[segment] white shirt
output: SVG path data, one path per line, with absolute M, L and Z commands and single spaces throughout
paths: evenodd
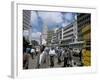
M 49 54 L 51 54 L 55 55 L 55 50 L 51 50 L 50 49 Z
M 41 62 L 43 59 L 45 52 L 44 54 L 44 50 L 40 55 L 39 60 L 39 64 L 41 64 Z
M 33 49 L 31 49 L 31 53 L 34 52 L 36 51 Z
M 37 47 L 36 49 L 37 53 L 39 50 Z

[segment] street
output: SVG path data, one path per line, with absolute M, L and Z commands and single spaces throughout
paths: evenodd
M 37 67 L 37 56 L 34 56 L 34 59 L 31 58 L 31 55 L 29 58 L 29 63 L 28 68 L 31 69 L 36 69 Z M 59 65 L 57 62 L 58 61 L 56 56 L 54 59 L 54 68 L 59 68 L 57 67 L 61 68 L 63 66 L 64 62 L 62 59 L 62 61 Z M 77 65 L 80 65 L 80 62 L 78 57 L 73 57 L 73 61 L 75 61 Z M 43 66 L 46 66 L 46 68 L 50 68 L 50 61 L 48 56 L 48 63 Z M 47 66 L 47 64 L 48 64 L 48 65 Z

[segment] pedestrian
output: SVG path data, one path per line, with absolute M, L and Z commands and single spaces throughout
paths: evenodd
M 29 57 L 30 55 L 25 52 L 23 54 L 23 69 L 28 69 L 29 61 Z
M 37 59 L 36 62 L 37 60 L 36 64 L 36 68 L 39 68 L 40 66 L 39 62 L 40 58 L 41 51 L 40 49 L 37 55 Z
M 33 60 L 34 59 L 35 53 L 35 49 L 33 47 L 30 52 L 31 52 L 31 56 Z
M 63 68 L 64 66 L 65 68 L 68 64 L 68 51 L 69 50 L 65 49 L 63 54 L 64 60 Z
M 65 49 L 63 47 L 61 50 L 61 61 L 64 61 L 64 56 L 63 56 L 65 52 Z
M 79 58 L 81 65 L 79 66 L 83 66 L 82 59 L 82 48 L 79 53 Z
M 36 56 L 39 52 L 39 47 L 37 47 L 36 50 Z
M 26 49 L 26 53 L 30 53 L 30 49 L 31 50 L 28 46 Z
M 61 48 L 58 48 L 58 54 L 57 52 L 58 60 L 58 64 L 62 63 L 61 62 L 61 56 L 62 52 Z
M 68 61 L 69 65 L 67 66 L 72 67 L 72 57 L 73 51 L 71 47 L 69 50 L 68 48 Z
M 54 67 L 54 57 L 56 54 L 54 48 L 52 47 L 49 52 L 50 58 L 50 67 Z
M 42 47 L 41 52 L 39 58 L 39 68 L 46 68 L 47 66 L 47 53 L 45 47 L 46 46 Z

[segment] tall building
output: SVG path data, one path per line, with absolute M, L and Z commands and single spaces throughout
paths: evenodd
M 74 42 L 77 42 L 78 38 L 77 26 L 77 21 L 76 21 L 74 22 L 73 23 L 73 32 L 74 38 Z
M 78 29 L 78 41 L 84 41 L 84 46 L 90 47 L 91 41 L 91 14 L 85 13 L 81 13 L 77 15 L 77 19 Z
M 45 24 L 43 28 L 42 35 L 41 33 L 42 39 L 42 44 L 45 44 L 46 46 L 47 42 L 47 38 L 48 30 L 48 26 Z
M 54 31 L 52 30 L 48 30 L 47 35 L 47 45 L 51 45 L 53 42 L 53 37 Z
M 57 29 L 59 28 L 55 28 L 53 33 L 52 38 L 53 44 L 58 44 L 60 42 L 57 41 L 58 37 L 57 38 L 58 33 L 57 35 Z
M 72 23 L 68 25 L 63 28 L 63 38 L 61 42 L 61 44 L 68 45 L 68 44 L 73 42 L 77 42 L 77 21 L 76 21 L 72 22 Z
M 31 44 L 31 35 L 32 31 L 31 20 L 31 11 L 29 10 L 23 10 L 23 33 L 26 29 L 28 32 L 28 39 Z
M 57 41 L 59 45 L 63 39 L 63 27 L 59 27 L 61 28 L 58 28 L 56 32 L 57 34 Z
M 70 24 L 64 27 L 63 34 L 63 43 L 69 44 L 68 43 L 72 42 L 72 39 L 74 35 L 73 34 L 73 23 Z
M 29 10 L 23 10 L 23 30 L 27 30 L 31 28 L 31 25 L 30 27 L 31 23 L 31 11 Z
M 86 49 L 86 50 L 87 51 L 83 52 L 82 56 L 83 54 L 82 62 L 84 66 L 91 66 L 91 14 L 87 13 L 82 13 L 77 15 L 78 31 L 78 40 L 80 41 L 84 41 L 83 47 L 87 48 Z

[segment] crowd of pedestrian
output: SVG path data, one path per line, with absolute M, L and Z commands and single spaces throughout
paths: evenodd
M 37 58 L 36 67 L 37 68 L 42 68 L 55 67 L 55 60 L 57 60 L 57 64 L 60 65 L 62 64 L 61 68 L 62 67 L 70 67 L 77 66 L 77 62 L 75 62 L 73 58 L 74 54 L 74 52 L 72 48 L 55 47 L 51 46 L 52 47 L 42 46 L 44 45 L 40 46 L 37 48 L 33 47 L 29 47 L 29 46 L 24 49 L 23 52 L 23 67 L 24 69 L 28 69 L 29 60 L 29 56 L 31 56 L 32 60 L 33 59 Z M 81 63 L 82 59 L 81 51 L 82 53 L 81 49 L 79 55 L 80 61 Z

